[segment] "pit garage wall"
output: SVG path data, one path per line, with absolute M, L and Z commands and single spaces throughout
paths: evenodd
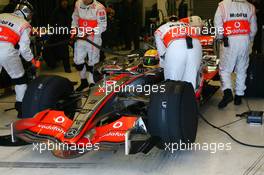
M 185 0 L 186 3 L 188 3 L 188 15 L 197 15 L 202 17 L 202 19 L 206 19 L 209 18 L 213 19 L 217 8 L 218 4 L 221 0 Z M 178 15 L 178 11 L 179 5 L 180 4 L 182 0 L 152 0 L 158 2 L 158 8 L 165 12 L 165 16 L 170 15 L 174 13 L 174 14 Z
M 165 17 L 172 15 L 177 15 L 178 17 L 178 12 L 179 6 L 182 1 L 183 0 L 156 0 L 158 4 L 158 9 L 162 10 L 164 14 Z M 189 4 L 188 5 L 188 14 L 189 16 L 193 14 L 193 1 L 195 0 L 185 0 L 185 3 Z
M 141 1 L 142 11 L 142 20 L 143 18 L 142 23 L 142 25 L 145 26 L 145 25 L 146 19 L 145 21 L 146 17 L 145 19 L 146 15 L 146 13 L 149 9 L 150 11 L 152 7 L 156 2 L 157 4 L 157 0 L 143 0 Z
M 9 0 L 0 0 L 0 13 L 4 7 L 5 6 L 9 3 Z
M 200 16 L 202 19 L 206 19 L 210 18 L 213 19 L 217 8 L 218 6 L 218 2 L 219 4 L 220 0 L 192 0 L 193 2 L 192 1 L 193 5 L 192 3 L 193 8 L 192 11 L 193 9 L 193 14 L 196 15 Z

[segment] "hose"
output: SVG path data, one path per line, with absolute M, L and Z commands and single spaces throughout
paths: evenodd
M 81 38 L 77 37 L 79 38 L 75 38 L 75 42 L 77 40 L 82 40 L 86 41 L 98 49 L 106 53 L 117 56 L 125 57 L 129 57 L 131 56 L 127 54 L 123 54 L 115 52 L 111 49 L 105 48 L 95 43 L 89 39 L 87 38 Z M 53 44 L 45 44 L 44 46 L 45 48 L 54 47 L 62 45 L 69 44 L 71 40 L 70 39 L 66 39 L 68 40 L 64 40 Z

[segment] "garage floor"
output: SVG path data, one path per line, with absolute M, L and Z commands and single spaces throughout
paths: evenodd
M 26 175 L 47 175 L 98 174 L 120 174 L 124 175 L 131 174 L 131 175 L 154 174 L 171 175 L 169 174 L 196 175 L 232 175 L 236 174 L 251 175 L 264 175 L 264 149 L 251 148 L 240 145 L 234 142 L 225 135 L 209 126 L 200 119 L 197 139 L 197 143 L 216 143 L 231 144 L 231 150 L 221 151 L 220 150 L 213 154 L 214 151 L 188 151 L 171 153 L 169 152 L 163 152 L 157 149 L 152 150 L 148 155 L 139 154 L 132 156 L 125 156 L 123 147 L 115 152 L 98 152 L 87 154 L 81 158 L 69 160 L 64 160 L 53 157 L 48 151 L 41 154 L 33 151 L 33 146 L 17 147 L 0 147 L 0 174 L 15 175 L 15 174 Z M 224 129 L 240 140 L 248 143 L 264 145 L 264 126 L 249 126 L 244 119 L 230 125 L 223 126 L 239 119 L 234 116 L 238 113 L 246 112 L 248 109 L 245 102 L 241 107 L 237 107 L 232 104 L 228 106 L 225 110 L 220 111 L 216 108 L 221 96 L 219 91 L 208 103 L 201 108 L 202 113 L 210 121 Z M 9 133 L 8 124 L 15 119 L 15 111 L 4 113 L 3 110 L 7 108 L 13 107 L 13 104 L 3 103 L 1 102 L 10 102 L 14 101 L 14 96 L 0 99 L 0 135 L 4 135 Z M 259 110 L 264 110 L 264 100 L 250 99 L 249 103 L 252 109 Z M 62 73 L 62 68 L 51 72 L 61 75 L 69 77 L 73 80 L 78 80 L 78 76 L 76 72 L 71 74 Z

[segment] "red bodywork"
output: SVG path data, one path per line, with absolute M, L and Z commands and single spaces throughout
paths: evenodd
M 103 99 L 103 100 L 93 113 L 93 115 L 86 121 L 84 126 L 76 136 L 72 138 L 68 138 L 64 135 L 70 130 L 72 126 L 75 121 L 71 120 L 65 115 L 63 111 L 47 110 L 43 111 L 39 113 L 33 118 L 16 121 L 13 125 L 16 136 L 28 142 L 44 142 L 51 141 L 55 143 L 59 143 L 81 145 L 81 146 L 85 145 L 90 144 L 94 145 L 99 143 L 125 143 L 125 136 L 126 132 L 134 128 L 135 124 L 139 118 L 138 116 L 121 116 L 116 120 L 112 122 L 102 125 L 98 126 L 93 122 L 96 122 L 96 117 L 101 110 L 105 105 L 115 94 L 114 92 L 109 94 L 104 98 L 105 93 L 100 92 L 100 88 L 95 88 L 93 95 Z M 134 76 L 132 77 L 128 74 L 121 74 L 119 75 L 115 75 L 110 78 L 109 77 L 109 81 L 120 81 L 125 78 L 129 80 L 122 84 L 123 86 L 132 82 L 143 75 Z M 65 156 L 65 152 L 61 152 L 57 153 L 55 149 L 55 155 L 63 157 Z
M 89 95 L 95 98 L 99 98 L 100 104 L 92 109 L 92 115 L 86 118 L 84 124 L 80 126 L 79 131 L 74 137 L 70 138 L 66 137 L 66 133 L 78 122 L 78 118 L 73 121 L 66 116 L 63 111 L 47 110 L 43 111 L 39 113 L 33 118 L 25 119 L 18 121 L 13 124 L 15 135 L 20 138 L 28 142 L 44 142 L 51 141 L 57 143 L 71 144 L 82 145 L 90 144 L 105 143 L 119 144 L 125 142 L 125 136 L 128 131 L 134 128 L 136 124 L 140 117 L 136 116 L 121 116 L 117 117 L 114 121 L 101 125 L 97 125 L 98 121 L 97 120 L 98 115 L 104 106 L 108 104 L 112 97 L 116 95 L 115 91 L 107 95 L 106 96 L 103 90 L 105 90 L 98 85 L 98 87 L 94 87 L 94 89 Z M 108 81 L 121 82 L 120 87 L 124 86 L 129 84 L 145 76 L 145 74 L 133 75 L 127 73 L 123 74 L 111 75 Z M 204 82 L 212 79 L 218 74 L 218 70 L 212 72 L 203 71 L 202 75 L 199 88 L 196 92 L 196 96 L 197 100 L 200 100 L 201 94 L 204 86 Z M 211 42 L 212 37 L 202 37 L 201 40 L 207 40 L 206 45 Z M 60 157 L 65 157 L 65 152 L 61 152 L 57 153 L 53 152 L 55 154 Z M 133 70 L 137 68 L 135 67 Z
M 67 142 L 64 136 L 67 131 L 72 125 L 73 121 L 67 118 L 63 112 L 59 111 L 46 110 L 38 114 L 33 118 L 21 120 L 14 123 L 14 127 L 15 127 L 17 132 L 28 130 L 39 135 L 48 136 L 62 142 Z M 80 144 L 84 144 L 91 143 L 93 144 L 102 142 L 106 142 L 121 143 L 125 141 L 125 133 L 130 129 L 134 127 L 136 121 L 139 117 L 125 116 L 112 123 L 102 126 L 95 128 L 95 133 L 92 138 L 86 138 L 85 136 L 75 143 Z

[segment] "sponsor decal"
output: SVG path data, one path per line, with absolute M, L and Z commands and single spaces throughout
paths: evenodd
M 117 81 L 109 80 L 110 81 L 106 81 L 106 85 L 109 86 L 114 85 L 118 82 Z
M 14 24 L 8 21 L 4 20 L 1 20 L 0 18 L 0 24 L 7 25 L 11 27 L 14 27 Z
M 106 20 L 106 17 L 100 17 L 100 19 L 101 21 Z
M 100 17 L 102 17 L 106 15 L 105 11 L 100 11 L 99 14 Z
M 161 105 L 163 109 L 166 109 L 167 107 L 167 101 L 162 101 L 162 104 Z
M 115 132 L 110 132 L 106 134 L 100 137 L 100 138 L 109 137 L 125 137 L 125 133 Z
M 77 129 L 73 128 L 71 128 L 66 134 L 67 137 L 72 137 L 76 135 L 77 133 Z
M 88 24 L 86 20 L 84 23 L 83 21 L 83 25 L 84 27 L 88 26 Z
M 122 127 L 123 126 L 123 122 L 117 121 L 119 122 L 116 122 L 113 126 L 113 128 L 117 129 Z
M 46 125 L 40 124 L 36 127 L 40 127 L 39 128 L 48 130 L 53 131 L 59 132 L 63 134 L 65 134 L 65 131 L 63 129 L 56 126 Z
M 65 122 L 65 118 L 62 116 L 58 116 L 58 117 L 54 119 L 55 123 L 61 124 Z
M 235 22 L 235 28 L 240 28 L 241 27 L 241 23 L 239 22 Z
M 247 13 L 230 13 L 230 17 L 232 18 L 233 17 L 242 17 L 247 18 L 248 14 L 247 16 Z

